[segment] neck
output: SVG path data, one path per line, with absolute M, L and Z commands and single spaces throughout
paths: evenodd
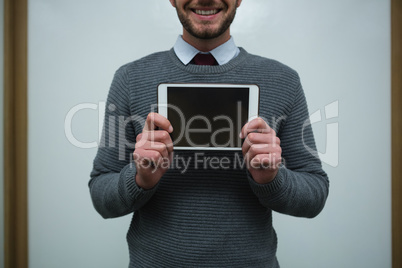
M 229 28 L 226 32 L 219 36 L 215 38 L 209 39 L 201 39 L 196 37 L 192 35 L 184 29 L 183 30 L 183 40 L 185 41 L 200 51 L 204 52 L 208 52 L 221 45 L 228 41 L 230 38 L 230 31 Z

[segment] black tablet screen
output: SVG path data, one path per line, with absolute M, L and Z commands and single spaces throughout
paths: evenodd
M 248 121 L 249 97 L 249 88 L 245 87 L 224 88 L 214 87 L 168 87 L 167 91 L 168 111 L 168 117 L 174 129 L 171 135 L 175 146 L 190 147 L 241 147 L 241 142 L 239 135 L 241 128 Z

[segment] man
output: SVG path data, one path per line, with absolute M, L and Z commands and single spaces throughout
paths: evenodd
M 314 217 L 323 209 L 328 193 L 328 179 L 317 156 L 310 153 L 306 148 L 316 148 L 308 116 L 308 112 L 303 90 L 296 72 L 278 62 L 249 54 L 244 49 L 236 47 L 230 35 L 230 25 L 242 0 L 170 0 L 183 26 L 183 35 L 179 37 L 173 49 L 153 54 L 123 66 L 116 73 L 109 93 L 104 128 L 103 143 L 96 156 L 89 186 L 95 208 L 105 218 L 117 217 L 134 213 L 127 237 L 130 255 L 130 267 L 279 267 L 276 256 L 277 238 L 272 225 L 272 211 L 303 217 Z M 232 168 L 212 168 L 207 165 L 197 166 L 197 153 L 193 151 L 174 152 L 170 135 L 174 130 L 166 118 L 152 111 L 157 101 L 156 88 L 162 82 L 257 84 L 260 88 L 260 117 L 244 125 L 239 135 L 244 141 L 241 152 L 225 151 L 221 152 L 207 151 L 203 153 L 204 159 L 214 157 L 229 159 Z M 209 52 L 215 57 L 213 66 L 195 65 L 198 52 Z M 174 154 L 189 162 L 185 172 L 172 165 Z M 119 146 L 110 146 L 117 138 Z M 244 165 L 239 164 L 239 158 L 244 159 Z

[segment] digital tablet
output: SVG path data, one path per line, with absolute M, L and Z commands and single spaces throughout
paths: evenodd
M 245 84 L 191 84 L 179 83 L 175 84 L 163 83 L 158 85 L 158 113 L 166 117 L 172 125 L 174 130 L 171 134 L 173 145 L 175 150 L 241 150 L 242 140 L 238 137 L 243 126 L 252 119 L 258 116 L 259 104 L 259 88 L 257 85 Z

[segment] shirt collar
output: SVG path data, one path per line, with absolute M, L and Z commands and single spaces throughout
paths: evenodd
M 240 52 L 239 48 L 234 43 L 233 36 L 228 41 L 214 49 L 209 52 L 214 56 L 219 65 L 227 64 L 231 59 L 236 57 Z M 203 53 L 198 50 L 183 40 L 181 34 L 177 39 L 177 40 L 173 48 L 177 56 L 182 62 L 185 65 L 189 64 L 196 54 Z

